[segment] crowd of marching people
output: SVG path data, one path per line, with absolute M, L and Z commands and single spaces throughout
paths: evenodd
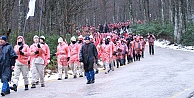
M 73 78 L 82 77 L 86 76 L 87 84 L 91 84 L 95 82 L 95 74 L 99 73 L 98 64 L 99 66 L 99 61 L 102 61 L 105 72 L 107 75 L 111 70 L 113 71 L 117 68 L 136 61 L 140 61 L 144 57 L 146 41 L 145 39 L 148 39 L 149 45 L 149 51 L 150 55 L 154 55 L 154 41 L 155 37 L 151 34 L 146 38 L 142 36 L 133 34 L 128 32 L 130 22 L 128 21 L 124 23 L 108 24 L 104 26 L 100 25 L 98 27 L 98 31 L 94 30 L 97 28 L 87 26 L 83 27 L 77 31 L 79 34 L 78 38 L 72 36 L 70 40 L 71 42 L 69 45 L 65 39 L 61 38 L 63 37 L 58 38 L 58 44 L 56 53 L 51 56 L 57 56 L 58 76 L 58 80 L 67 79 L 69 78 L 68 74 L 68 70 L 71 69 L 73 74 Z M 19 78 L 21 72 L 24 80 L 25 90 L 29 90 L 29 80 L 28 82 L 29 67 L 32 74 L 31 88 L 35 88 L 40 80 L 41 87 L 45 87 L 44 76 L 44 70 L 45 66 L 49 64 L 50 60 L 50 51 L 49 47 L 45 42 L 45 36 L 39 36 L 35 35 L 33 38 L 34 43 L 29 46 L 25 43 L 23 36 L 18 36 L 17 40 L 17 44 L 12 48 L 6 41 L 6 37 L 1 35 L 0 42 L 0 55 L 1 60 L 0 64 L 1 69 L 0 74 L 1 82 L 3 83 L 1 95 L 4 96 L 10 93 L 10 89 L 16 91 L 17 91 Z M 11 81 L 11 69 L 15 70 L 14 71 L 14 75 L 12 78 L 13 86 L 9 87 L 8 81 Z M 63 73 L 63 69 L 64 71 L 65 77 L 62 77 Z M 82 30 L 84 34 L 79 32 Z M 82 36 L 86 34 L 86 36 L 84 37 Z M 9 62 L 11 59 L 11 65 Z M 85 33 L 89 32 L 90 34 Z M 10 55 L 6 54 L 9 53 Z M 4 65 L 7 64 L 7 66 Z

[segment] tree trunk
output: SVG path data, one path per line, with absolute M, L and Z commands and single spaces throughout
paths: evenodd
M 179 30 L 179 25 L 178 27 L 179 21 L 178 22 L 179 17 L 178 14 L 179 16 L 179 5 L 175 0 L 174 4 L 175 2 L 175 7 L 174 12 L 175 10 L 174 14 L 175 12 L 174 16 L 175 14 L 174 19 L 174 24 L 175 22 L 174 27 L 174 42 L 178 42 L 178 41 L 180 37 Z
M 143 0 L 143 6 L 144 18 L 145 22 L 147 20 L 146 9 L 146 4 L 145 0 Z
M 164 24 L 164 20 L 165 22 L 164 17 L 164 0 L 161 0 L 161 10 L 162 22 L 163 26 Z
M 172 8 L 173 10 L 172 4 L 172 0 L 169 0 L 169 17 L 170 23 L 173 23 L 173 17 Z
M 131 22 L 134 22 L 134 18 L 133 14 L 132 5 L 132 3 L 133 5 L 132 0 L 129 0 L 129 14 Z
M 19 0 L 18 7 L 18 12 L 19 10 L 18 17 L 19 15 L 18 22 L 18 36 L 22 31 L 22 18 L 23 12 L 22 8 L 23 0 Z
M 117 22 L 116 21 L 116 1 L 114 0 L 114 4 L 113 11 L 114 11 L 113 16 L 113 23 Z
M 177 44 L 180 44 L 181 42 L 181 37 L 184 33 L 185 35 L 186 29 L 186 17 L 185 16 L 186 12 L 185 8 L 186 10 L 185 5 L 186 7 L 186 2 L 183 1 L 185 0 L 179 0 L 176 2 L 175 0 L 175 21 L 174 19 L 175 23 L 174 34 L 174 39 Z
M 149 0 L 146 0 L 147 8 L 147 14 L 148 20 L 150 23 L 151 17 L 151 16 L 149 8 Z

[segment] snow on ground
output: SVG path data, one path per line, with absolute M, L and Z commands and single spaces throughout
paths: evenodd
M 44 79 L 45 79 L 45 81 L 47 82 L 47 81 L 53 81 L 53 80 L 57 80 L 58 79 L 58 74 L 57 73 L 52 73 L 52 75 L 48 74 L 46 74 Z M 18 87 L 21 87 L 24 88 L 24 80 L 22 76 L 22 74 L 20 74 L 20 77 L 18 82 Z M 29 77 L 29 84 L 31 84 L 32 75 L 31 72 L 29 71 L 29 74 L 28 77 Z M 68 74 L 69 74 L 69 78 L 73 78 L 73 76 L 72 76 L 72 71 L 70 70 L 68 71 Z M 13 82 L 12 81 L 9 83 L 11 87 L 13 85 Z M 0 83 L 0 90 L 2 86 L 2 83 Z M 47 72 L 50 73 L 50 70 L 46 70 Z M 65 78 L 65 75 L 63 74 L 63 78 Z M 12 76 L 12 78 L 15 76 Z M 14 74 L 13 75 L 14 75 Z M 12 80 L 13 80 L 13 79 Z
M 45 82 L 52 81 L 54 81 L 58 79 L 58 74 L 56 73 L 52 73 L 50 76 L 50 74 L 46 74 L 44 80 L 45 78 Z M 24 80 L 22 76 L 22 74 L 20 74 L 20 77 L 18 83 L 18 87 L 20 88 L 24 88 Z M 29 76 L 28 74 L 29 80 L 29 84 L 30 86 L 28 87 L 31 87 L 31 83 L 32 75 L 30 71 L 29 72 Z M 68 72 L 68 78 L 73 78 L 73 73 L 70 69 Z M 12 80 L 9 84 L 10 84 L 11 87 L 13 84 Z M 46 69 L 47 73 L 50 73 L 51 70 L 47 70 Z M 62 77 L 64 80 L 65 76 L 64 73 Z M 2 83 L 0 83 L 0 90 L 2 86 Z M 103 70 L 103 68 L 99 68 L 99 70 Z M 14 77 L 13 75 L 12 79 Z M 99 63 L 101 63 L 100 61 Z
M 162 48 L 172 49 L 176 50 L 185 51 L 194 52 L 194 46 L 184 46 L 180 45 L 170 44 L 170 41 L 164 40 L 157 40 L 156 42 L 155 40 L 155 44 L 154 42 L 155 46 L 158 46 Z

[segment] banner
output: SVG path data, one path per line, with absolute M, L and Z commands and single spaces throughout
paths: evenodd
M 35 4 L 36 0 L 30 0 L 29 3 L 29 11 L 27 15 L 26 20 L 30 17 L 28 16 L 34 16 L 35 6 Z

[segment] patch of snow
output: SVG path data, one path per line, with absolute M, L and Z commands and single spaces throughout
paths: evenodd
M 194 46 L 183 46 L 179 44 L 180 45 L 171 44 L 170 41 L 164 40 L 156 40 L 154 43 L 154 45 L 159 47 L 164 48 L 170 49 L 177 50 L 185 51 L 194 52 Z

